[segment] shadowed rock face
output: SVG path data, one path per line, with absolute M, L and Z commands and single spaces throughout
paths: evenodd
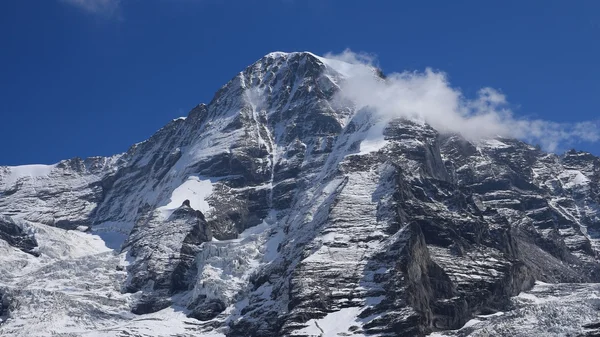
M 0 291 L 0 319 L 3 321 L 1 322 L 5 321 L 8 315 L 9 308 L 10 304 L 10 301 L 7 295 L 2 291 Z
M 37 257 L 39 254 L 36 250 L 38 244 L 33 234 L 26 232 L 22 225 L 20 225 L 11 218 L 7 216 L 0 216 L 0 240 L 4 240 L 10 245 L 24 252 Z
M 433 331 L 457 330 L 476 315 L 487 315 L 517 307 L 514 296 L 533 287 L 536 280 L 554 284 L 600 282 L 599 248 L 600 218 L 600 159 L 588 153 L 570 151 L 562 156 L 545 153 L 521 141 L 498 138 L 472 143 L 457 135 L 441 135 L 425 123 L 401 119 L 389 122 L 377 147 L 368 151 L 361 147 L 376 119 L 368 110 L 357 111 L 351 103 L 336 98 L 345 75 L 335 64 L 308 53 L 274 53 L 266 56 L 237 75 L 217 92 L 210 104 L 196 106 L 187 118 L 172 121 L 146 141 L 115 157 L 62 161 L 45 177 L 10 179 L 11 168 L 0 169 L 0 210 L 24 221 L 70 229 L 84 225 L 94 234 L 117 233 L 126 238 L 116 249 L 127 258 L 127 278 L 121 286 L 124 292 L 134 293 L 128 305 L 135 314 L 144 315 L 172 306 L 199 321 L 189 326 L 189 334 L 218 331 L 228 336 L 302 336 L 339 333 L 379 336 L 423 336 Z M 0 221 L 0 238 L 17 248 L 31 251 L 36 246 L 18 231 Z M 333 333 L 326 324 L 331 320 L 347 324 Z M 60 211 L 51 213 L 46 206 L 60 203 Z
M 579 337 L 596 337 L 600 336 L 600 322 L 595 322 L 597 323 L 590 323 L 583 326 L 584 330 L 586 331 L 578 336 Z
M 135 263 L 130 265 L 127 270 L 130 276 L 125 287 L 126 292 L 135 292 L 142 291 L 141 299 L 134 305 L 132 311 L 137 314 L 154 312 L 173 304 L 168 298 L 174 294 L 191 289 L 195 270 L 194 261 L 202 243 L 212 240 L 212 233 L 202 213 L 191 208 L 188 199 L 184 203 L 165 219 L 159 212 L 154 212 L 150 218 L 138 223 L 132 231 L 124 248 L 131 257 L 135 259 Z M 159 259 L 153 257 L 156 255 L 168 257 Z

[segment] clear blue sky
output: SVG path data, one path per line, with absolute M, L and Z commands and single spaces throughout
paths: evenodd
M 311 51 L 315 53 L 340 52 L 346 48 L 377 54 L 383 71 L 421 70 L 430 67 L 448 72 L 452 85 L 460 88 L 468 95 L 485 86 L 501 89 L 519 114 L 561 122 L 573 122 L 600 119 L 600 0 L 483 1 L 372 1 L 292 0 L 238 1 L 206 0 L 121 0 L 116 8 L 92 7 L 111 0 L 1 0 L 0 7 L 0 165 L 50 163 L 76 156 L 109 155 L 125 151 L 131 144 L 144 140 L 171 119 L 185 115 L 196 104 L 210 101 L 215 91 L 243 68 L 270 51 Z M 578 148 L 600 154 L 600 144 L 578 144 Z

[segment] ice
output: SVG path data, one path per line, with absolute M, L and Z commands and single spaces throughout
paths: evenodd
M 202 251 L 197 257 L 198 277 L 193 292 L 193 297 L 204 296 L 221 300 L 229 305 L 243 289 L 249 278 L 259 267 L 273 260 L 277 253 L 277 247 L 283 238 L 283 234 L 278 231 L 272 232 L 272 221 L 277 216 L 273 213 L 259 225 L 250 228 L 241 233 L 237 239 L 205 242 Z

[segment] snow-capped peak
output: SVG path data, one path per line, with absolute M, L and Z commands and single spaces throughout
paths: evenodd
M 315 59 L 332 71 L 336 72 L 345 77 L 355 76 L 365 74 L 371 75 L 378 70 L 377 68 L 358 62 L 352 62 L 333 56 L 329 57 L 319 56 L 311 52 L 306 51 L 302 52 L 284 52 L 276 51 L 266 55 L 261 59 L 287 59 L 297 57 L 301 58 L 306 57 Z

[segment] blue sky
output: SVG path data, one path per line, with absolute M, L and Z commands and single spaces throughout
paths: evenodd
M 125 151 L 131 144 L 144 140 L 171 119 L 185 115 L 196 104 L 210 101 L 215 91 L 246 66 L 270 51 L 311 51 L 317 54 L 338 53 L 347 48 L 377 55 L 377 62 L 386 73 L 431 68 L 446 72 L 451 85 L 472 97 L 483 87 L 495 88 L 503 93 L 518 116 L 564 123 L 600 120 L 600 1 L 385 1 L 281 0 L 247 1 L 189 0 L 0 0 L 0 111 L 2 118 L 0 125 L 0 165 L 50 163 L 76 156 L 109 155 Z M 600 143 L 582 142 L 566 145 L 600 154 Z

